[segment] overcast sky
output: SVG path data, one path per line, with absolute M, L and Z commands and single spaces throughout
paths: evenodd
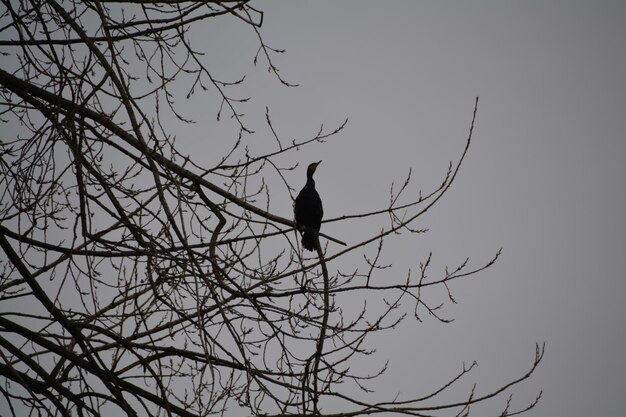
M 315 176 L 327 218 L 377 208 L 386 202 L 391 181 L 400 182 L 411 167 L 416 189 L 430 190 L 441 182 L 449 161 L 460 157 L 469 128 L 475 96 L 481 96 L 474 141 L 459 177 L 448 194 L 417 226 L 431 229 L 425 236 L 395 240 L 384 256 L 401 276 L 433 252 L 435 275 L 446 265 L 457 265 L 468 256 L 476 265 L 488 261 L 501 246 L 504 253 L 494 267 L 469 280 L 451 286 L 458 304 L 446 306 L 445 315 L 456 320 L 446 326 L 428 319 L 422 324 L 408 323 L 379 343 L 375 364 L 394 359 L 376 394 L 385 399 L 399 391 L 406 395 L 422 393 L 450 379 L 465 364 L 477 359 L 479 390 L 494 388 L 524 373 L 532 362 L 535 342 L 546 342 L 546 357 L 534 377 L 515 390 L 514 406 L 523 406 L 544 390 L 543 400 L 528 416 L 611 417 L 626 415 L 626 306 L 626 220 L 626 12 L 625 1 L 355 1 L 259 1 L 252 5 L 265 11 L 262 33 L 269 45 L 288 50 L 276 60 L 284 78 L 301 86 L 291 89 L 281 87 L 264 69 L 263 60 L 256 71 L 250 67 L 256 48 L 254 32 L 231 19 L 210 21 L 194 44 L 212 49 L 214 75 L 228 82 L 248 73 L 241 95 L 254 97 L 247 107 L 247 120 L 257 129 L 260 146 L 273 140 L 262 125 L 266 104 L 282 138 L 309 138 L 323 122 L 330 129 L 349 117 L 347 128 L 331 142 L 299 153 L 303 167 L 310 161 L 324 160 Z M 215 125 L 215 100 L 200 96 L 207 106 L 189 105 L 188 114 L 206 122 L 179 135 L 177 144 L 208 164 L 219 160 L 218 142 L 205 137 L 218 137 L 221 127 Z M 272 199 L 273 212 L 290 216 L 291 201 Z M 330 234 L 352 243 L 357 237 L 333 229 L 334 223 L 322 226 Z M 304 168 L 288 178 L 297 190 L 304 182 Z
M 386 200 L 390 182 L 401 180 L 411 166 L 416 184 L 426 191 L 439 183 L 449 160 L 457 158 L 464 147 L 475 96 L 481 96 L 474 142 L 459 178 L 448 195 L 419 225 L 431 229 L 428 234 L 387 249 L 387 257 L 402 274 L 432 250 L 438 266 L 457 264 L 467 256 L 477 263 L 487 260 L 502 246 L 503 257 L 490 271 L 452 287 L 459 305 L 447 306 L 446 313 L 456 321 L 446 326 L 429 321 L 420 326 L 408 325 L 379 346 L 379 359 L 395 358 L 381 391 L 410 393 L 438 385 L 474 358 L 480 363 L 479 388 L 493 387 L 524 372 L 532 360 L 535 342 L 547 342 L 545 360 L 533 378 L 516 390 L 515 404 L 522 405 L 543 389 L 544 398 L 530 416 L 609 417 L 626 414 L 623 398 L 626 391 L 626 309 L 622 300 L 626 293 L 626 190 L 626 4 L 622 1 L 462 1 L 377 2 L 371 1 L 262 2 L 255 4 L 265 12 L 262 34 L 270 45 L 288 50 L 278 61 L 283 76 L 301 87 L 285 90 L 260 70 L 250 76 L 246 90 L 260 110 L 269 105 L 277 128 L 286 138 L 308 136 L 322 122 L 329 127 L 349 117 L 348 128 L 333 142 L 303 153 L 303 163 L 324 160 L 315 177 L 328 217 L 362 211 Z M 237 32 L 225 26 L 213 26 L 205 42 L 222 48 L 214 63 L 220 76 L 250 61 L 250 53 L 239 45 L 254 44 L 250 31 Z M 303 171 L 292 177 L 296 188 L 305 181 Z

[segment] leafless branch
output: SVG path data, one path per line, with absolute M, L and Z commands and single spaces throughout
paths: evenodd
M 517 410 L 509 397 L 516 386 L 531 376 L 543 357 L 544 347 L 538 345 L 533 365 L 526 373 L 488 391 L 461 388 L 477 365 L 470 364 L 433 391 L 407 400 L 379 398 L 374 386 L 388 365 L 365 368 L 353 365 L 377 354 L 371 335 L 396 333 L 403 319 L 450 321 L 445 306 L 458 302 L 455 282 L 475 276 L 495 263 L 501 251 L 481 263 L 465 260 L 441 272 L 432 272 L 433 254 L 410 271 L 399 271 L 385 260 L 388 244 L 402 234 L 418 237 L 426 231 L 417 223 L 451 190 L 472 141 L 478 106 L 476 98 L 465 147 L 441 176 L 441 184 L 422 194 L 410 173 L 370 212 L 350 212 L 325 220 L 313 254 L 301 252 L 292 213 L 278 213 L 276 200 L 292 201 L 297 185 L 292 174 L 301 172 L 301 150 L 321 145 L 343 133 L 348 121 L 286 141 L 268 107 L 260 127 L 248 121 L 249 98 L 236 93 L 247 85 L 246 71 L 229 79 L 219 76 L 207 46 L 194 40 L 194 28 L 222 19 L 250 31 L 258 49 L 251 63 L 265 65 L 277 86 L 296 87 L 280 74 L 277 57 L 285 52 L 263 38 L 264 13 L 244 1 L 131 0 L 87 2 L 53 0 L 12 2 L 4 0 L 0 18 L 0 117 L 8 129 L 0 144 L 0 322 L 0 407 L 11 415 L 74 416 L 204 416 L 229 413 L 260 416 L 401 414 L 408 415 L 466 415 L 472 405 L 499 400 L 503 417 L 533 409 L 540 396 Z M 195 123 L 178 101 L 181 91 L 186 99 L 209 91 L 217 110 L 212 122 L 233 124 L 233 140 L 220 152 L 221 138 L 211 139 L 212 163 L 184 153 L 175 141 L 178 131 L 167 122 L 175 120 L 185 127 Z M 328 224 L 366 221 L 369 235 L 357 242 L 329 231 Z M 267 147 L 248 147 L 252 137 L 270 138 Z M 444 401 L 443 394 L 454 393 L 455 401 Z

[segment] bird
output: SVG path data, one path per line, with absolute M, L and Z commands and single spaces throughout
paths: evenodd
M 315 238 L 319 231 L 321 226 L 321 220 L 323 216 L 323 210 L 321 198 L 315 188 L 315 183 L 313 176 L 317 168 L 322 161 L 310 163 L 307 168 L 307 182 L 298 195 L 295 200 L 294 208 L 295 220 L 297 226 L 304 226 L 301 242 L 304 248 L 310 251 L 315 251 Z

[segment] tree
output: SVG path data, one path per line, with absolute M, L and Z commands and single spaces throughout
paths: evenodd
M 299 165 L 284 166 L 279 162 L 307 147 L 334 138 L 345 126 L 319 131 L 306 140 L 287 142 L 277 134 L 267 110 L 264 135 L 272 135 L 276 145 L 262 153 L 251 153 L 245 142 L 254 135 L 241 110 L 247 100 L 232 93 L 245 79 L 221 80 L 212 73 L 209 58 L 194 44 L 193 27 L 222 18 L 249 28 L 259 42 L 254 62 L 263 63 L 284 87 L 294 86 L 282 78 L 273 60 L 282 51 L 267 45 L 260 33 L 264 14 L 245 1 L 138 1 L 58 2 L 54 0 L 17 2 L 5 1 L 1 21 L 3 67 L 0 71 L 2 122 L 17 133 L 1 141 L 0 245 L 4 253 L 0 286 L 0 363 L 2 407 L 7 415 L 18 415 L 27 408 L 34 415 L 86 416 L 117 415 L 325 415 L 469 413 L 470 406 L 510 392 L 511 388 L 531 375 L 543 357 L 543 346 L 538 346 L 529 371 L 490 392 L 460 392 L 455 402 L 439 400 L 441 392 L 453 390 L 476 365 L 466 366 L 439 389 L 407 400 L 370 398 L 368 384 L 383 372 L 351 368 L 353 359 L 373 354 L 368 336 L 391 331 L 406 317 L 427 315 L 443 322 L 441 301 L 424 298 L 426 289 L 441 286 L 452 300 L 449 284 L 490 267 L 499 255 L 477 267 L 466 262 L 435 279 L 426 278 L 431 256 L 419 264 L 419 271 L 397 279 L 379 260 L 386 241 L 401 233 L 420 234 L 413 224 L 442 198 L 456 178 L 472 138 L 477 102 L 462 155 L 450 166 L 439 187 L 424 195 L 413 191 L 409 176 L 382 209 L 323 220 L 325 224 L 370 219 L 389 219 L 386 227 L 349 246 L 328 231 L 319 235 L 314 257 L 302 251 L 291 215 L 272 213 L 271 197 L 295 194 L 284 175 Z M 181 153 L 165 121 L 174 116 L 184 125 L 190 122 L 174 98 L 181 92 L 181 79 L 187 82 L 187 96 L 212 93 L 219 98 L 218 121 L 226 116 L 235 123 L 236 139 L 212 167 L 201 166 L 194 157 Z M 374 252 L 348 274 L 333 266 L 341 258 L 368 250 Z M 340 301 L 349 293 L 379 307 L 354 310 Z M 269 171 L 283 179 L 283 186 L 264 181 Z M 503 416 L 533 408 L 539 397 L 522 410 L 510 410 L 506 400 Z M 382 274 L 392 277 L 383 284 L 376 278 Z

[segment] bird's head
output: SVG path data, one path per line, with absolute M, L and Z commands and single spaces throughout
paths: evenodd
M 322 161 L 321 160 L 317 162 L 310 163 L 307 170 L 312 173 L 314 173 L 316 170 L 319 164 L 321 164 Z
M 307 176 L 308 178 L 312 178 L 314 173 L 316 170 L 318 166 L 322 161 L 320 159 L 320 161 L 309 164 L 307 170 Z

